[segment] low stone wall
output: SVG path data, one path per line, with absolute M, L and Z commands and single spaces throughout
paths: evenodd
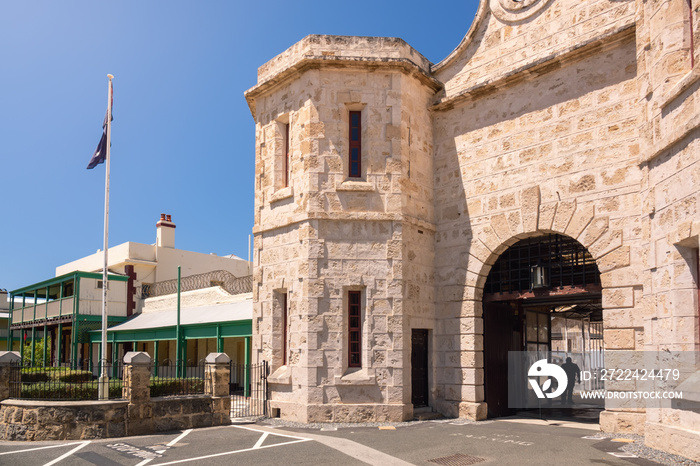
M 191 396 L 152 398 L 150 402 L 137 405 L 128 405 L 128 413 L 126 435 L 141 435 L 159 432 L 230 424 L 230 397 L 213 397 L 209 395 L 196 395 Z
M 131 405 L 127 400 L 65 402 L 30 400 L 6 400 L 0 403 L 0 439 L 37 441 L 42 440 L 75 440 L 118 437 L 193 428 L 230 424 L 230 397 L 213 397 L 209 395 L 192 396 L 153 398 L 149 403 L 137 406 Z
M 104 438 L 150 434 L 157 432 L 230 424 L 231 399 L 228 395 L 229 367 L 229 357 L 222 353 L 213 353 L 206 357 L 205 395 L 151 398 L 149 392 L 150 368 L 150 357 L 145 353 L 127 353 L 124 359 L 123 400 L 106 401 L 51 401 L 6 399 L 0 402 L 0 440 L 74 440 Z M 9 367 L 1 367 L 4 359 L 15 359 L 15 355 L 0 354 L 0 394 L 9 393 Z
M 89 439 L 125 436 L 127 431 L 127 417 L 128 401 L 82 401 L 78 402 L 68 401 L 6 400 L 0 403 L 0 439 L 7 440 L 27 440 L 31 441 L 48 440 Z

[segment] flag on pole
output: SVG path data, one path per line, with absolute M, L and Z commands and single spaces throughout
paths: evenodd
M 104 163 L 106 159 L 107 147 L 107 122 L 108 116 L 106 113 L 103 125 L 103 131 L 102 136 L 94 153 L 86 169 L 91 169 L 99 164 Z
M 110 116 L 110 111 L 109 108 L 104 118 L 103 127 L 103 131 L 102 136 L 94 153 L 86 169 L 91 169 L 100 164 L 105 162 L 107 153 L 107 134 L 108 118 L 113 121 L 113 115 Z M 112 106 L 113 100 L 113 94 L 110 93 L 110 100 L 109 105 Z M 111 87 L 109 92 L 112 92 Z

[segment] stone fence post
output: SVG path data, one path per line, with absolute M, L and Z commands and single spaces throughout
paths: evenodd
M 10 395 L 10 377 L 12 366 L 18 364 L 21 360 L 21 356 L 19 352 L 13 351 L 0 351 L 0 401 L 7 399 Z
M 231 398 L 229 393 L 230 371 L 230 358 L 224 353 L 210 353 L 205 359 L 205 394 L 211 395 L 212 399 L 212 415 L 213 413 L 212 425 L 220 425 L 230 423 Z
M 122 392 L 123 398 L 129 402 L 127 410 L 127 435 L 141 435 L 153 433 L 153 407 L 151 402 L 150 393 L 151 358 L 146 352 L 127 352 L 124 357 L 123 387 Z

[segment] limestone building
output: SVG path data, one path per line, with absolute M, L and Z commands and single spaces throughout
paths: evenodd
M 253 358 L 271 360 L 270 403 L 283 417 L 300 421 L 399 420 L 411 418 L 417 405 L 446 414 L 477 419 L 503 414 L 507 402 L 500 377 L 508 350 L 545 349 L 552 344 L 551 318 L 576 311 L 584 323 L 599 325 L 603 332 L 583 331 L 579 334 L 599 335 L 606 350 L 698 350 L 698 259 L 700 162 L 700 89 L 700 0 L 481 0 L 476 17 L 461 43 L 442 61 L 434 65 L 400 39 L 310 35 L 259 68 L 257 85 L 245 93 L 256 123 Z M 675 409 L 631 410 L 609 408 L 600 415 L 605 430 L 646 431 L 650 444 L 700 458 L 700 417 L 696 411 Z

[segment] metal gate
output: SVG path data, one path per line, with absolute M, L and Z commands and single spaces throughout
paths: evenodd
M 231 412 L 231 418 L 262 417 L 267 417 L 268 413 L 267 404 L 268 398 L 267 385 L 268 365 L 266 361 L 256 364 L 244 364 L 233 362 L 230 363 L 230 374 L 229 391 L 232 399 Z

